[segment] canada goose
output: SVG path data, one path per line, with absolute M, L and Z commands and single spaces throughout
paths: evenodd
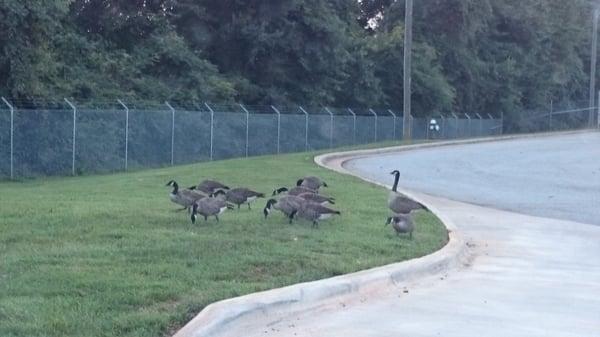
M 297 196 L 288 195 L 282 197 L 278 199 L 269 199 L 263 211 L 266 220 L 271 211 L 271 208 L 276 209 L 280 211 L 289 218 L 289 223 L 292 224 L 293 215 L 292 217 L 293 212 L 297 212 L 303 204 L 307 202 L 306 200 Z
M 194 224 L 198 213 L 204 216 L 205 222 L 209 216 L 215 216 L 218 223 L 219 221 L 218 215 L 224 212 L 228 209 L 234 209 L 233 205 L 229 204 L 225 201 L 217 198 L 207 197 L 197 201 L 193 203 L 191 220 Z
M 298 180 L 296 185 L 306 187 L 314 190 L 318 190 L 321 186 L 325 187 L 329 186 L 323 181 L 319 178 L 315 176 L 308 176 Z
M 335 204 L 334 198 L 312 193 L 302 193 L 297 196 L 311 202 L 317 203 L 323 205 L 327 203 L 331 204 Z
M 297 186 L 290 189 L 283 187 L 277 189 L 273 191 L 272 196 L 274 196 L 278 194 L 286 193 L 289 195 L 299 195 L 303 193 L 310 193 L 315 194 L 319 193 L 315 190 L 305 187 L 301 186 Z
M 301 205 L 300 210 L 293 211 L 290 217 L 293 219 L 296 215 L 309 221 L 312 221 L 313 227 L 318 227 L 318 221 L 327 219 L 336 214 L 338 215 L 342 214 L 340 212 L 329 208 L 319 204 L 310 202 L 306 202 Z
M 195 201 L 199 200 L 203 198 L 207 197 L 207 195 L 199 191 L 192 190 L 186 189 L 179 189 L 179 186 L 176 181 L 172 180 L 165 185 L 168 186 L 172 186 L 173 189 L 169 196 L 171 201 L 184 207 L 180 210 L 190 209 Z
M 226 191 L 230 189 L 229 187 L 219 182 L 211 180 L 204 180 L 198 184 L 195 188 L 196 189 L 205 193 L 208 195 L 209 194 L 215 193 L 216 191 L 221 190 Z
M 406 214 L 410 213 L 415 210 L 422 209 L 427 209 L 426 207 L 419 203 L 397 192 L 397 188 L 400 175 L 400 173 L 397 169 L 390 173 L 395 176 L 394 184 L 391 191 L 389 192 L 388 201 L 388 206 L 394 213 L 399 214 Z
M 410 215 L 404 214 L 397 214 L 391 217 L 388 217 L 385 225 L 391 224 L 397 235 L 399 235 L 402 233 L 409 233 L 409 238 L 412 239 L 412 235 L 414 228 L 414 224 Z
M 254 201 L 258 198 L 263 198 L 266 196 L 262 193 L 253 191 L 247 188 L 235 188 L 225 192 L 221 190 L 219 190 L 213 194 L 216 198 L 220 195 L 224 195 L 226 200 L 238 206 L 238 209 L 240 209 L 240 205 L 246 203 L 248 204 L 248 208 L 251 210 L 250 203 Z

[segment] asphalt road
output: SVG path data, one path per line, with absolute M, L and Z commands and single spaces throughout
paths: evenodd
M 346 164 L 346 168 L 365 176 L 391 185 L 393 181 L 390 171 L 398 168 L 401 173 L 400 187 L 460 201 L 538 216 L 600 225 L 600 132 L 592 132 L 551 137 L 523 139 L 432 148 L 354 160 Z
M 598 220 L 599 166 L 600 133 L 504 141 L 402 152 L 356 159 L 348 167 L 360 174 L 391 184 L 389 171 L 399 167 L 404 174 L 403 187 L 444 196 L 434 196 L 413 191 L 412 194 L 444 216 L 445 221 L 454 223 L 456 233 L 465 240 L 468 253 L 459 266 L 415 281 L 398 282 L 379 295 L 345 300 L 335 299 L 323 304 L 321 310 L 298 313 L 281 310 L 268 311 L 224 332 L 221 336 L 319 337 L 476 336 L 500 337 L 513 336 L 600 336 L 600 228 Z M 512 209 L 522 213 L 537 214 L 541 217 L 497 209 Z M 579 222 L 552 219 L 552 217 L 573 219 Z M 414 240 L 420 240 L 417 227 Z M 473 202 L 493 207 L 476 206 Z M 450 200 L 461 199 L 472 203 Z

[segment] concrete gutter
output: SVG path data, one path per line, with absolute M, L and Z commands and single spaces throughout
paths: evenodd
M 173 336 L 183 337 L 226 336 L 230 330 L 243 331 L 245 326 L 251 327 L 258 320 L 275 324 L 284 316 L 322 309 L 337 301 L 349 301 L 363 296 L 386 292 L 393 288 L 397 288 L 416 280 L 429 276 L 443 273 L 458 266 L 469 258 L 469 250 L 465 241 L 456 230 L 456 225 L 425 196 L 406 190 L 400 191 L 426 205 L 447 226 L 449 238 L 448 244 L 440 250 L 430 255 L 415 259 L 359 272 L 322 280 L 298 284 L 221 301 L 209 305 Z M 554 135 L 558 133 L 504 136 L 390 147 L 381 149 L 361 150 L 332 153 L 315 157 L 315 162 L 319 165 L 343 174 L 356 175 L 344 169 L 343 165 L 346 161 L 362 157 L 423 148 L 456 145 L 530 137 L 541 137 Z M 371 180 L 370 183 L 385 186 Z

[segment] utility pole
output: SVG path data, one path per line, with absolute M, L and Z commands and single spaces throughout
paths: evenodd
M 407 140 L 411 139 L 411 127 L 410 123 L 411 109 L 411 63 L 412 59 L 411 55 L 412 45 L 412 27 L 413 5 L 413 0 L 406 0 L 405 19 L 404 55 L 403 94 L 403 139 Z
M 591 55 L 590 78 L 589 106 L 590 110 L 589 117 L 589 122 L 590 128 L 593 124 L 594 118 L 593 112 L 595 105 L 595 94 L 596 67 L 597 49 L 597 34 L 599 13 L 599 8 L 596 6 L 593 13 L 593 29 L 592 36 Z

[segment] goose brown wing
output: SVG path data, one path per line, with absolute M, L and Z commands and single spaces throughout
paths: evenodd
M 427 208 L 421 204 L 405 196 L 395 192 L 390 192 L 390 196 L 388 201 L 388 205 L 391 210 L 396 213 L 401 214 L 405 214 L 415 210 Z
M 321 214 L 340 214 L 340 212 L 338 211 L 319 204 L 312 203 L 308 203 L 307 206 L 309 208 L 315 212 Z

